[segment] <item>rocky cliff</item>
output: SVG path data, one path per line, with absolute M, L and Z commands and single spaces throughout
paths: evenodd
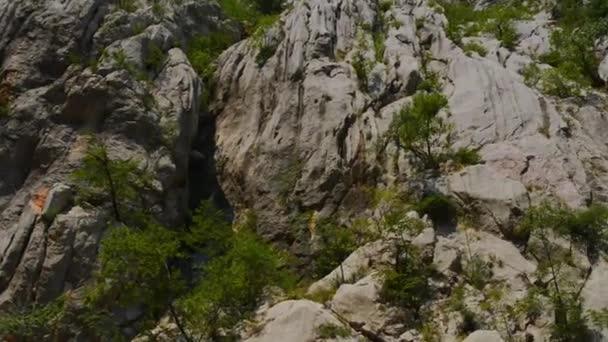
M 150 206 L 167 225 L 176 225 L 184 221 L 189 210 L 189 184 L 206 181 L 188 176 L 192 145 L 213 131 L 198 129 L 200 121 L 210 121 L 200 109 L 200 97 L 204 85 L 181 48 L 192 37 L 220 29 L 238 34 L 238 28 L 225 22 L 218 5 L 202 1 L 187 1 L 178 5 L 165 4 L 160 12 L 151 4 L 142 5 L 135 11 L 126 11 L 115 4 L 104 1 L 7 1 L 0 2 L 1 99 L 7 111 L 0 119 L 0 251 L 0 307 L 23 306 L 32 302 L 45 303 L 67 290 L 79 288 L 89 277 L 96 258 L 99 240 L 108 219 L 108 207 L 104 204 L 95 206 L 75 203 L 73 171 L 79 168 L 88 140 L 86 136 L 94 132 L 105 144 L 112 157 L 135 160 L 153 175 L 153 186 L 145 196 Z M 194 161 L 200 165 L 208 164 L 200 157 Z M 213 192 L 212 184 L 205 191 Z M 155 52 L 160 58 L 152 59 Z
M 490 33 L 454 41 L 444 9 L 434 1 L 305 0 L 291 2 L 275 23 L 226 49 L 218 59 L 210 111 L 201 111 L 201 96 L 205 86 L 183 51 L 192 38 L 222 31 L 240 38 L 242 28 L 226 18 L 220 6 L 211 1 L 181 1 L 143 2 L 131 12 L 124 9 L 121 1 L 76 0 L 18 1 L 0 0 L 0 102 L 7 110 L 0 118 L 0 311 L 48 302 L 67 291 L 79 288 L 92 276 L 100 239 L 110 215 L 110 203 L 92 204 L 78 201 L 72 173 L 80 167 L 91 131 L 106 144 L 111 156 L 135 160 L 153 175 L 153 187 L 143 195 L 161 223 L 172 228 L 188 220 L 192 202 L 221 191 L 238 218 L 251 210 L 258 216 L 257 233 L 298 257 L 300 269 L 306 269 L 315 253 L 315 226 L 301 217 L 331 218 L 348 227 L 362 217 L 375 217 L 370 189 L 396 189 L 410 194 L 414 202 L 430 194 L 447 194 L 474 222 L 427 223 L 426 230 L 407 240 L 426 251 L 426 261 L 437 269 L 436 287 L 441 294 L 428 304 L 434 328 L 445 341 L 455 340 L 464 319 L 446 309 L 451 294 L 465 279 L 463 255 L 475 255 L 492 264 L 488 283 L 507 285 L 493 312 L 482 308 L 489 295 L 466 284 L 465 306 L 488 323 L 526 296 L 537 280 L 541 261 L 531 258 L 520 241 L 514 242 L 514 227 L 528 209 L 548 199 L 576 209 L 608 201 L 608 162 L 606 105 L 608 96 L 602 89 L 585 88 L 578 96 L 559 98 L 530 83 L 526 72 L 541 54 L 553 51 L 550 35 L 557 28 L 553 15 L 543 8 L 512 22 L 516 37 L 511 47 Z M 340 267 L 353 281 L 335 288 L 335 294 L 321 304 L 301 299 L 268 303 L 257 312 L 258 329 L 243 329 L 241 338 L 248 341 L 308 341 L 321 339 L 319 325 L 339 327 L 344 335 L 334 340 L 422 341 L 423 329 L 406 325 L 403 312 L 381 300 L 381 265 L 390 265 L 385 238 L 359 247 Z M 482 162 L 465 166 L 443 163 L 440 172 L 419 173 L 393 134 L 393 118 L 432 77 L 449 103 L 442 114 L 452 127 L 450 147 L 477 151 Z M 478 325 L 466 341 L 549 340 L 552 317 L 544 312 L 536 320 L 508 317 L 504 321 Z M 606 261 L 576 251 L 569 279 L 580 286 L 585 308 L 608 309 Z M 608 53 L 600 40 L 596 46 L 600 77 L 605 77 Z M 330 288 L 338 269 L 311 286 L 309 292 Z M 477 1 L 480 10 L 490 5 L 488 1 Z M 464 46 L 482 46 L 474 52 Z

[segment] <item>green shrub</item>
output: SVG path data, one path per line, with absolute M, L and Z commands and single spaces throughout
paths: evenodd
M 503 46 L 504 46 L 508 49 L 513 50 L 515 47 L 519 37 L 515 29 L 511 18 L 503 14 L 496 17 L 489 25 L 488 31 L 494 34 L 497 39 L 501 41 Z
M 378 31 L 380 32 L 374 32 L 373 36 L 373 40 L 375 56 L 377 62 L 383 63 L 384 59 L 385 47 L 386 34 L 383 32 Z
M 366 60 L 362 53 L 358 51 L 353 56 L 351 63 L 354 69 L 359 83 L 359 87 L 362 91 L 366 92 L 368 87 L 368 76 L 371 71 L 372 66 L 371 66 L 370 62 Z
M 202 110 L 206 111 L 215 89 L 214 79 L 214 75 L 216 68 L 216 60 L 219 55 L 233 43 L 235 39 L 231 34 L 224 32 L 213 32 L 206 36 L 196 36 L 188 43 L 187 54 L 190 62 L 192 66 L 202 79 L 204 84 L 201 102 Z
M 318 278 L 324 277 L 336 268 L 340 265 L 341 275 L 340 283 L 345 283 L 344 273 L 341 267 L 342 262 L 358 247 L 356 243 L 356 238 L 352 230 L 337 225 L 331 222 L 319 222 L 317 225 L 317 231 L 319 238 L 320 248 L 314 259 L 313 264 L 314 276 Z
M 518 20 L 525 19 L 530 17 L 531 9 L 527 7 L 518 1 L 508 1 L 494 4 L 482 10 L 475 10 L 471 3 L 461 1 L 440 3 L 448 20 L 448 24 L 446 28 L 446 33 L 451 40 L 460 45 L 463 37 L 470 36 L 475 36 L 482 32 L 493 33 L 497 39 L 501 41 L 506 48 L 513 49 L 517 41 L 518 37 L 513 25 L 513 20 Z
M 145 66 L 148 70 L 152 70 L 154 72 L 158 72 L 162 69 L 165 58 L 165 54 L 163 50 L 154 42 L 150 41 L 147 45 L 147 50 L 146 57 L 144 61 Z
M 474 165 L 482 163 L 482 159 L 478 152 L 474 150 L 468 148 L 462 147 L 456 151 L 452 152 L 447 155 L 448 159 L 452 160 L 456 165 L 461 167 L 469 165 Z
M 182 290 L 184 285 L 179 273 L 167 271 L 169 259 L 179 256 L 180 241 L 177 234 L 154 224 L 150 224 L 142 230 L 122 226 L 110 229 L 101 242 L 99 257 L 99 270 L 95 277 L 97 286 L 89 295 L 89 299 L 96 303 L 112 302 L 116 305 L 124 308 L 143 303 L 151 310 L 158 312 L 165 309 L 169 300 L 175 296 Z
M 395 116 L 392 124 L 399 140 L 400 147 L 411 153 L 419 162 L 419 167 L 425 169 L 436 169 L 439 165 L 439 156 L 447 144 L 451 126 L 447 123 L 437 114 L 447 106 L 447 99 L 441 94 L 437 92 L 430 93 L 417 93 L 413 98 L 412 103 L 403 107 Z
M 589 314 L 583 310 L 581 294 L 583 284 L 574 286 L 560 276 L 560 269 L 564 263 L 568 263 L 571 253 L 565 248 L 555 243 L 553 237 L 562 237 L 569 241 L 572 247 L 585 247 L 590 260 L 596 260 L 600 252 L 606 252 L 608 248 L 608 208 L 598 204 L 593 204 L 590 208 L 574 210 L 545 202 L 540 205 L 529 209 L 519 223 L 517 230 L 520 235 L 535 235 L 535 244 L 527 247 L 539 262 L 538 272 L 540 276 L 546 276 L 548 280 L 546 289 L 551 300 L 554 317 L 552 338 L 557 341 L 588 341 L 590 336 L 587 325 L 590 318 Z
M 140 193 L 149 187 L 152 181 L 152 175 L 145 170 L 140 169 L 137 161 L 129 159 L 123 160 L 110 158 L 107 147 L 103 142 L 91 136 L 88 140 L 88 146 L 83 159 L 81 168 L 75 171 L 72 176 L 79 186 L 78 191 L 80 199 L 94 203 L 110 201 L 115 221 L 122 222 L 135 218 L 133 215 L 125 215 L 127 209 L 135 208 L 146 209 L 147 205 L 141 200 Z
M 383 273 L 384 279 L 384 283 L 381 292 L 381 298 L 390 304 L 408 309 L 418 312 L 421 306 L 433 296 L 433 291 L 428 281 L 432 274 L 432 269 L 428 263 L 422 262 L 417 252 L 411 251 L 407 257 L 401 259 L 398 265 L 394 268 L 388 269 Z
M 317 329 L 317 333 L 319 338 L 324 339 L 328 339 L 347 338 L 352 336 L 351 330 L 349 328 L 343 327 L 330 323 L 322 323 Z
M 482 328 L 482 325 L 480 321 L 478 316 L 474 312 L 469 309 L 465 307 L 460 311 L 462 320 L 458 327 L 458 331 L 461 336 L 465 336 L 473 332 Z
M 259 303 L 264 290 L 269 286 L 288 286 L 291 279 L 282 269 L 285 264 L 284 256 L 268 245 L 264 243 L 252 232 L 247 229 L 238 229 L 231 237 L 230 247 L 225 254 L 214 259 L 204 266 L 202 280 L 191 292 L 179 301 L 179 308 L 188 318 L 188 328 L 194 333 L 198 334 L 202 340 L 217 340 L 220 335 L 233 336 L 233 330 L 237 323 L 251 315 Z
M 467 262 L 464 267 L 464 275 L 467 282 L 478 290 L 482 290 L 491 279 L 493 274 L 491 264 L 480 257 L 476 255 L 472 255 Z
M 540 69 L 536 63 L 530 63 L 523 68 L 521 72 L 524 77 L 524 82 L 527 86 L 532 87 L 536 87 L 541 79 L 542 73 L 541 69 Z
M 474 42 L 469 42 L 463 46 L 463 49 L 468 56 L 472 56 L 470 55 L 474 52 L 476 52 L 479 56 L 484 57 L 486 56 L 488 52 L 486 48 L 482 45 L 478 43 Z
M 117 0 L 117 7 L 120 9 L 130 13 L 134 12 L 138 9 L 137 5 L 136 0 Z
M 256 56 L 256 63 L 260 68 L 264 66 L 268 59 L 270 59 L 275 54 L 277 49 L 279 45 L 278 41 L 277 43 L 266 44 L 262 46 L 259 50 L 257 55 Z
M 542 90 L 549 95 L 556 96 L 562 98 L 577 97 L 581 96 L 582 89 L 587 83 L 585 79 L 581 77 L 581 75 L 575 64 L 571 63 L 564 63 L 555 68 L 547 69 L 542 72 L 540 82 Z
M 154 0 L 153 3 L 152 8 L 152 12 L 155 16 L 160 17 L 162 17 L 165 13 L 166 10 L 163 4 L 160 1 L 162 0 Z
M 266 21 L 265 16 L 273 16 L 279 13 L 283 10 L 284 4 L 284 0 L 218 0 L 219 3 L 224 13 L 230 18 L 238 22 L 243 23 L 248 33 L 252 33 L 255 32 L 261 22 Z
M 390 10 L 393 5 L 394 1 L 392 0 L 381 0 L 379 4 L 381 13 L 382 12 L 385 12 L 389 10 Z
M 413 207 L 421 215 L 427 215 L 434 223 L 451 222 L 457 217 L 458 211 L 458 207 L 448 196 L 441 194 L 432 194 L 425 197 Z
M 65 294 L 42 306 L 36 305 L 22 310 L 6 312 L 0 315 L 0 338 L 4 338 L 8 341 L 28 341 L 61 340 L 68 334 L 70 329 L 78 329 L 81 337 L 88 336 L 94 336 L 103 340 L 120 341 L 127 341 L 121 333 L 118 327 L 112 320 L 109 312 L 99 309 L 93 309 L 85 305 L 77 309 L 69 295 Z
M 561 30 L 557 30 L 551 35 L 552 52 L 540 57 L 541 61 L 551 65 L 558 69 L 561 76 L 573 82 L 578 83 L 582 86 L 592 86 L 596 87 L 604 85 L 600 77 L 599 79 L 598 68 L 600 61 L 595 52 L 595 41 L 599 38 L 608 33 L 608 22 L 604 21 L 595 22 L 591 20 L 581 22 L 579 25 L 571 27 L 563 26 Z

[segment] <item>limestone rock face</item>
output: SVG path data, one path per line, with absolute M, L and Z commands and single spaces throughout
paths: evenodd
M 498 333 L 499 332 L 488 330 L 478 330 L 469 335 L 463 342 L 503 342 L 503 340 Z
M 514 221 L 527 207 L 546 197 L 556 197 L 572 206 L 582 206 L 591 199 L 606 198 L 606 147 L 592 130 L 605 131 L 606 123 L 598 114 L 604 109 L 590 101 L 578 112 L 565 102 L 546 96 L 527 86 L 519 72 L 533 60 L 531 56 L 546 50 L 551 27 L 548 14 L 540 13 L 529 21 L 516 23 L 521 44 L 512 52 L 492 38 L 478 38 L 492 45 L 487 56 L 467 55 L 445 36 L 446 18 L 432 9 L 427 2 L 396 1 L 391 7 L 382 9 L 367 1 L 348 0 L 344 1 L 307 1 L 284 13 L 273 29 L 274 53 L 263 65 L 255 62 L 259 49 L 250 41 L 244 41 L 227 50 L 219 60 L 218 91 L 214 103 L 217 120 L 217 155 L 220 181 L 237 214 L 243 208 L 253 208 L 260 213 L 260 232 L 269 239 L 282 241 L 296 248 L 311 235 L 292 233 L 288 226 L 296 215 L 312 210 L 327 218 L 354 205 L 352 199 L 362 187 L 392 184 L 407 190 L 407 180 L 414 176 L 411 165 L 388 136 L 390 124 L 395 113 L 407 103 L 423 78 L 423 62 L 440 76 L 449 104 L 448 119 L 454 127 L 454 148 L 465 147 L 478 150 L 485 164 L 448 176 L 452 188 L 435 189 L 457 196 L 464 195 L 485 214 L 484 228 L 507 232 Z M 381 18 L 389 22 L 381 57 L 371 48 L 374 34 L 366 28 L 378 23 Z M 368 73 L 357 73 L 356 67 L 362 57 Z M 431 56 L 429 62 L 421 56 Z
M 282 341 L 305 342 L 314 341 L 319 338 L 319 327 L 325 325 L 330 325 L 351 331 L 352 337 L 347 337 L 332 339 L 328 341 L 353 342 L 357 341 L 355 332 L 346 327 L 340 320 L 335 317 L 331 311 L 326 309 L 320 304 L 306 300 L 290 300 L 279 303 L 273 306 L 266 311 L 261 313 L 258 319 L 263 328 L 257 335 L 244 339 L 244 341 L 253 342 L 267 342 Z
M 200 95 L 204 86 L 180 46 L 193 36 L 219 29 L 238 34 L 238 30 L 225 22 L 218 6 L 206 1 L 183 1 L 166 3 L 162 14 L 154 13 L 151 3 L 138 0 L 136 12 L 128 13 L 112 2 L 94 0 L 0 1 L 0 98 L 8 103 L 8 115 L 0 117 L 0 310 L 24 307 L 34 303 L 44 304 L 66 291 L 80 287 L 90 277 L 95 265 L 99 241 L 109 219 L 107 205 L 102 204 L 95 208 L 73 206 L 76 193 L 71 173 L 79 167 L 87 145 L 86 132 L 94 133 L 105 143 L 112 158 L 135 160 L 154 177 L 154 187 L 147 196 L 152 210 L 166 224 L 181 224 L 188 210 L 188 173 L 190 152 L 198 131 L 200 112 Z M 153 65 L 149 62 L 152 47 L 162 52 L 162 58 Z

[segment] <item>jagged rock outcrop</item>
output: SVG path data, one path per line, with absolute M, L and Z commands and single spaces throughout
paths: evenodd
M 188 210 L 188 167 L 192 143 L 197 134 L 200 111 L 200 95 L 204 86 L 182 49 L 188 39 L 218 29 L 238 35 L 238 30 L 223 19 L 219 5 L 205 1 L 162 2 L 163 13 L 154 10 L 152 2 L 136 1 L 136 10 L 128 13 L 113 2 L 90 0 L 13 1 L 0 0 L 0 92 L 9 114 L 0 118 L 0 310 L 20 308 L 33 303 L 45 304 L 67 290 L 78 288 L 90 277 L 95 264 L 99 240 L 110 217 L 106 206 L 76 206 L 76 192 L 71 175 L 79 166 L 87 147 L 86 132 L 93 132 L 106 145 L 112 158 L 135 160 L 154 177 L 153 188 L 145 195 L 150 206 L 164 223 L 177 224 L 183 221 Z M 154 66 L 150 62 L 153 48 L 163 54 Z
M 303 342 L 320 340 L 329 341 L 339 341 L 343 342 L 352 341 L 357 341 L 355 332 L 334 316 L 330 310 L 326 309 L 320 304 L 306 300 L 289 300 L 280 303 L 271 307 L 266 311 L 260 313 L 259 322 L 261 326 L 261 330 L 252 336 L 243 338 L 243 341 L 256 342 L 291 341 L 298 342 Z M 337 337 L 322 336 L 320 328 L 324 325 L 330 326 L 330 329 L 341 328 L 347 332 L 340 335 L 350 335 L 351 336 Z
M 463 196 L 477 205 L 481 219 L 490 228 L 508 233 L 510 224 L 530 205 L 542 198 L 555 197 L 573 206 L 606 198 L 605 180 L 606 148 L 599 138 L 607 125 L 601 117 L 601 101 L 589 101 L 577 110 L 569 102 L 548 97 L 525 85 L 518 71 L 532 60 L 526 55 L 545 51 L 551 26 L 545 13 L 518 25 L 521 45 L 513 52 L 497 44 L 485 57 L 467 55 L 445 36 L 446 18 L 429 7 L 426 1 L 397 1 L 384 12 L 375 2 L 350 0 L 346 1 L 307 1 L 295 4 L 293 9 L 285 13 L 272 32 L 283 32 L 275 38 L 276 53 L 261 65 L 255 62 L 259 48 L 251 41 L 244 41 L 229 49 L 220 59 L 219 88 L 216 99 L 219 176 L 227 196 L 236 208 L 253 208 L 260 213 L 261 231 L 268 238 L 291 242 L 297 250 L 301 238 L 289 232 L 288 226 L 295 213 L 316 210 L 323 218 L 351 206 L 363 185 L 375 186 L 395 183 L 405 189 L 413 176 L 411 167 L 386 136 L 394 113 L 407 103 L 423 76 L 422 62 L 441 76 L 444 92 L 449 100 L 449 120 L 454 126 L 456 138 L 453 146 L 478 149 L 485 164 L 463 172 L 476 172 L 470 186 L 455 174 L 450 176 L 452 188 L 440 180 L 427 185 L 428 190 Z M 361 55 L 367 64 L 367 76 L 358 73 L 353 66 Z M 375 54 L 372 41 L 384 36 L 384 49 Z M 377 32 L 383 23 L 390 22 L 385 32 Z M 484 182 L 489 186 L 498 185 L 489 192 L 483 189 Z M 430 53 L 431 61 L 423 60 Z

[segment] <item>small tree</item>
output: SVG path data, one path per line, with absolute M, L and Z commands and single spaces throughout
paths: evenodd
M 107 308 L 111 310 L 117 308 L 127 308 L 134 305 L 144 305 L 147 315 L 139 320 L 139 325 L 145 326 L 154 323 L 169 307 L 169 313 L 177 325 L 186 341 L 192 341 L 172 303 L 174 299 L 185 291 L 185 283 L 179 271 L 170 265 L 171 260 L 182 257 L 179 235 L 154 223 L 149 223 L 144 229 L 135 229 L 124 226 L 112 228 L 102 240 L 98 259 L 100 266 L 95 278 L 95 282 L 88 292 L 88 305 L 94 308 Z
M 397 113 L 393 122 L 393 128 L 399 139 L 400 146 L 410 153 L 421 162 L 423 168 L 430 168 L 434 169 L 438 167 L 439 155 L 438 149 L 444 149 L 448 140 L 450 130 L 450 126 L 446 121 L 437 114 L 447 106 L 447 99 L 441 94 L 437 92 L 428 93 L 424 92 L 414 96 L 412 103 L 404 107 Z
M 344 271 L 342 267 L 342 263 L 357 247 L 357 242 L 354 232 L 348 228 L 339 226 L 331 222 L 320 222 L 317 230 L 319 233 L 321 247 L 319 253 L 317 254 L 313 263 L 314 272 L 317 277 L 321 277 L 332 271 L 337 267 L 340 267 L 341 275 L 340 283 L 345 283 Z
M 102 142 L 94 138 L 90 138 L 88 142 L 88 148 L 83 158 L 81 168 L 74 172 L 74 179 L 81 184 L 79 191 L 82 196 L 89 200 L 93 200 L 101 198 L 102 201 L 107 199 L 111 202 L 112 210 L 115 219 L 119 222 L 123 222 L 123 215 L 122 211 L 132 206 L 134 201 L 138 199 L 143 202 L 142 192 L 148 185 L 151 181 L 151 175 L 145 171 L 140 169 L 137 162 L 130 159 L 126 160 L 114 159 L 109 157 L 106 145 Z M 146 208 L 145 203 L 140 203 L 142 208 Z
M 594 205 L 588 209 L 576 210 L 555 206 L 545 202 L 539 206 L 529 209 L 519 225 L 518 230 L 520 236 L 530 235 L 536 238 L 536 243 L 528 247 L 531 254 L 539 261 L 539 270 L 542 278 L 547 275 L 549 280 L 548 289 L 554 313 L 553 338 L 558 341 L 587 341 L 590 337 L 590 333 L 587 327 L 590 312 L 586 313 L 583 309 L 581 295 L 583 285 L 573 284 L 563 277 L 562 267 L 567 263 L 566 258 L 571 254 L 572 246 L 578 246 L 586 248 L 588 256 L 592 259 L 600 252 L 605 252 L 608 240 L 608 209 L 600 205 Z M 567 251 L 555 242 L 555 237 L 562 237 L 570 241 L 570 247 Z M 587 274 L 591 272 L 590 267 Z
M 229 237 L 229 241 L 224 244 L 230 247 L 223 255 L 216 258 L 203 267 L 202 281 L 188 295 L 181 299 L 179 307 L 188 319 L 189 329 L 203 339 L 218 340 L 225 336 L 230 336 L 235 325 L 240 321 L 250 315 L 259 303 L 265 289 L 273 285 L 286 285 L 289 279 L 286 273 L 280 269 L 285 265 L 284 255 L 262 241 L 249 229 L 238 229 Z
M 384 271 L 384 283 L 381 291 L 381 295 L 384 300 L 395 305 L 408 309 L 413 310 L 416 319 L 420 317 L 420 308 L 432 295 L 432 288 L 427 281 L 432 275 L 432 269 L 428 263 L 423 262 L 420 251 L 410 243 L 410 239 L 420 233 L 425 228 L 425 223 L 419 219 L 408 217 L 403 213 L 399 219 L 392 218 L 384 228 L 385 236 L 393 242 L 394 254 L 394 266 Z

